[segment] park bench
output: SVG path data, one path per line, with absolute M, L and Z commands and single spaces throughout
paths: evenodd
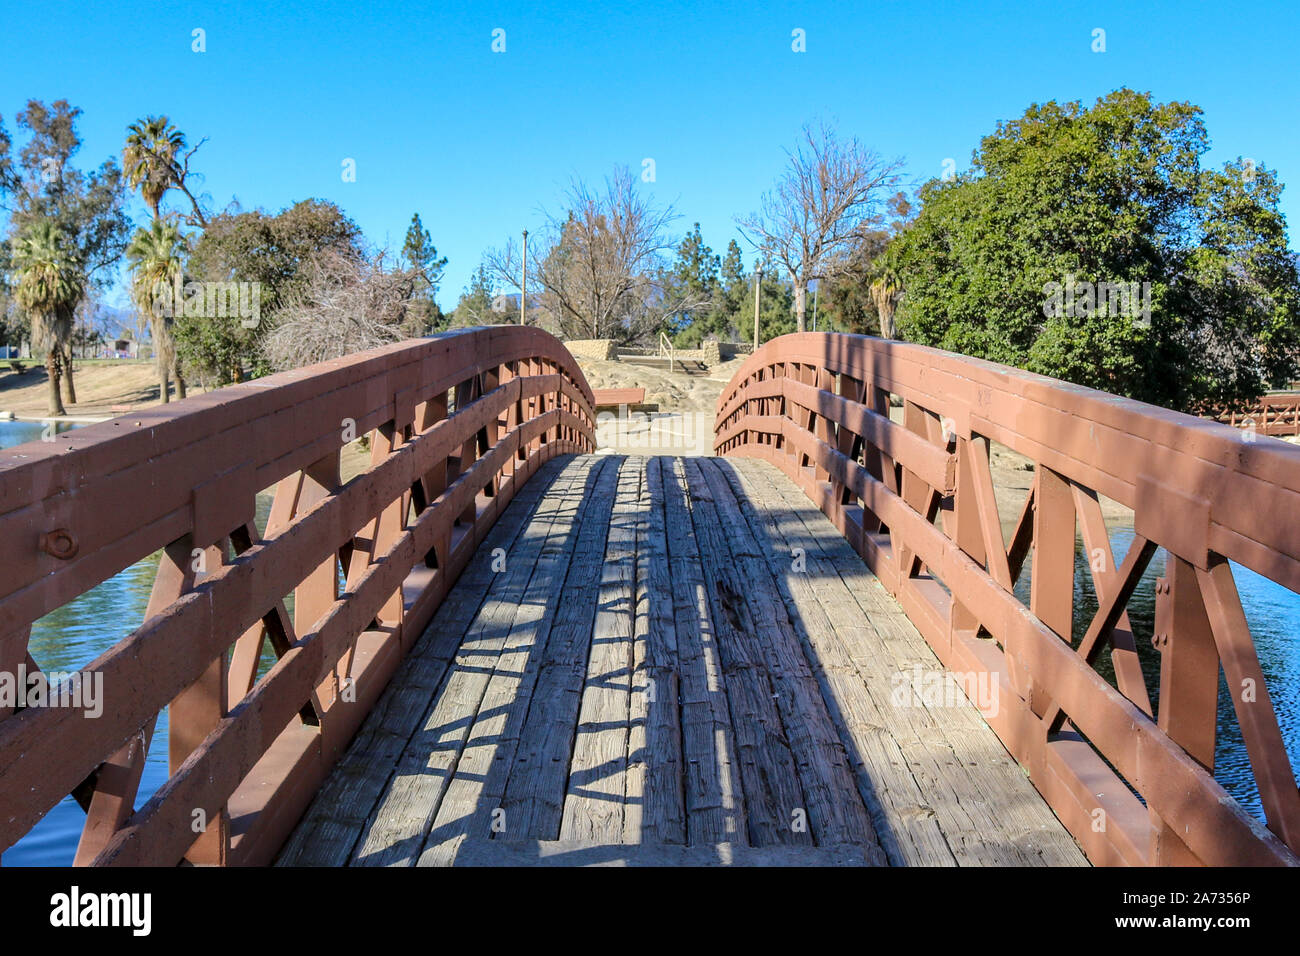
M 625 388 L 594 389 L 595 412 L 608 411 L 616 411 L 623 406 L 627 406 L 629 410 L 640 411 L 657 411 L 657 404 L 645 404 L 645 388 Z

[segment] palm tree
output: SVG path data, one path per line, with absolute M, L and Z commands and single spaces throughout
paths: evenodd
M 147 228 L 137 229 L 125 253 L 134 276 L 132 297 L 142 317 L 150 323 L 154 338 L 162 404 L 169 402 L 169 372 L 177 364 L 171 329 L 173 318 L 181 306 L 180 302 L 172 301 L 171 309 L 164 308 L 160 293 L 183 274 L 184 261 L 188 248 L 186 240 L 175 223 L 156 220 Z M 184 382 L 177 370 L 178 396 L 185 397 Z
M 128 126 L 126 143 L 123 150 L 123 166 L 131 188 L 138 188 L 155 221 L 160 219 L 159 206 L 166 191 L 178 183 L 180 176 L 177 158 L 185 147 L 185 135 L 172 124 L 165 115 L 138 120 Z
M 898 303 L 903 291 L 898 277 L 893 269 L 887 267 L 870 285 L 870 294 L 879 315 L 881 338 L 892 339 L 897 337 L 897 328 L 894 319 Z
M 66 414 L 59 392 L 61 369 L 67 341 L 72 332 L 74 310 L 84 291 L 85 279 L 75 261 L 64 249 L 62 234 L 51 221 L 41 221 L 14 242 L 13 259 L 17 282 L 16 297 L 19 304 L 30 316 L 33 346 L 45 350 L 48 381 L 48 415 L 55 417 Z

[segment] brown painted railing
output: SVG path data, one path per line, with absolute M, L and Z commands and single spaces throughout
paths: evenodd
M 9 847 L 70 792 L 88 812 L 76 862 L 102 864 L 265 863 L 274 855 L 328 770 L 502 509 L 542 462 L 557 454 L 593 450 L 592 392 L 561 343 L 536 329 L 509 326 L 470 330 L 397 345 L 240 385 L 0 453 L 0 673 L 39 667 L 27 651 L 31 624 L 136 562 L 163 550 L 144 623 L 87 666 L 84 680 L 103 679 L 103 715 L 72 707 L 34 706 L 0 713 L 0 847 Z M 141 808 L 134 810 L 140 775 L 158 716 L 169 707 L 169 779 Z M 345 483 L 340 480 L 341 448 L 354 437 L 370 434 L 370 466 Z M 256 494 L 275 486 L 267 528 L 254 524 Z M 268 641 L 278 660 L 259 677 L 259 660 Z
M 1253 405 L 1235 409 L 1220 409 L 1211 416 L 1217 421 L 1262 435 L 1275 436 L 1300 436 L 1300 392 L 1269 393 Z
M 996 680 L 1000 704 L 988 721 L 1095 863 L 1295 864 L 1300 846 L 1300 796 L 1231 572 L 1230 559 L 1300 592 L 1300 447 L 1248 440 L 1229 427 L 1011 369 L 923 347 L 857 336 L 813 333 L 786 336 L 768 343 L 742 366 L 720 398 L 716 424 L 717 453 L 761 457 L 784 469 L 839 528 L 901 604 L 948 670 Z M 1267 828 L 1231 798 L 1213 776 L 1220 665 L 1227 679 L 1267 821 Z M 1125 607 L 1158 547 L 1166 550 L 1165 574 L 1157 583 L 1154 642 L 1161 655 L 1155 718 Z M 990 460 L 990 440 L 1034 461 L 1033 485 L 1007 544 L 1002 533 Z M 1100 607 L 1084 633 L 1073 633 L 1077 523 Z M 1099 495 L 1132 509 L 1135 537 L 1120 567 L 1113 560 Z M 1032 551 L 1028 608 L 1012 593 Z M 1114 684 L 1092 666 L 1109 646 Z M 901 400 L 901 424 L 891 420 L 891 395 Z

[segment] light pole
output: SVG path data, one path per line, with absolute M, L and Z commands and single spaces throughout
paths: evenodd
M 755 286 L 754 323 L 754 349 L 756 352 L 759 347 L 759 310 L 761 282 L 764 271 L 761 262 L 756 266 L 755 275 L 756 279 Z
M 525 228 L 522 233 L 523 241 L 520 316 L 520 325 L 525 325 L 526 307 L 527 256 L 527 244 L 528 232 Z

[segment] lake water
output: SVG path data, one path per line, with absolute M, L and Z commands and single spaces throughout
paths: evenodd
M 157 554 L 132 566 L 34 624 L 30 643 L 32 655 L 45 669 L 76 670 L 131 633 L 142 621 L 159 558 Z M 1293 766 L 1300 766 L 1300 596 L 1246 569 L 1234 566 L 1235 577 Z M 85 815 L 72 798 L 68 796 L 3 856 L 2 865 L 69 865 L 73 858 Z M 1221 685 L 1215 778 L 1242 804 L 1262 818 L 1262 810 L 1226 687 Z M 1128 607 L 1150 693 L 1154 700 L 1158 687 L 1159 655 L 1149 643 L 1154 619 L 1154 582 L 1163 572 L 1163 552 L 1159 550 Z M 139 806 L 166 780 L 167 712 L 160 715 L 140 786 Z M 1076 580 L 1076 631 L 1086 628 L 1097 606 L 1080 542 Z M 0 422 L 0 449 L 40 439 L 44 426 L 38 423 Z M 1132 528 L 1112 527 L 1111 540 L 1117 563 L 1122 561 L 1133 539 Z M 258 524 L 263 527 L 271 496 L 259 495 Z M 1028 604 L 1028 574 L 1017 585 L 1017 594 Z M 1105 675 L 1109 660 L 1102 654 L 1098 668 Z

